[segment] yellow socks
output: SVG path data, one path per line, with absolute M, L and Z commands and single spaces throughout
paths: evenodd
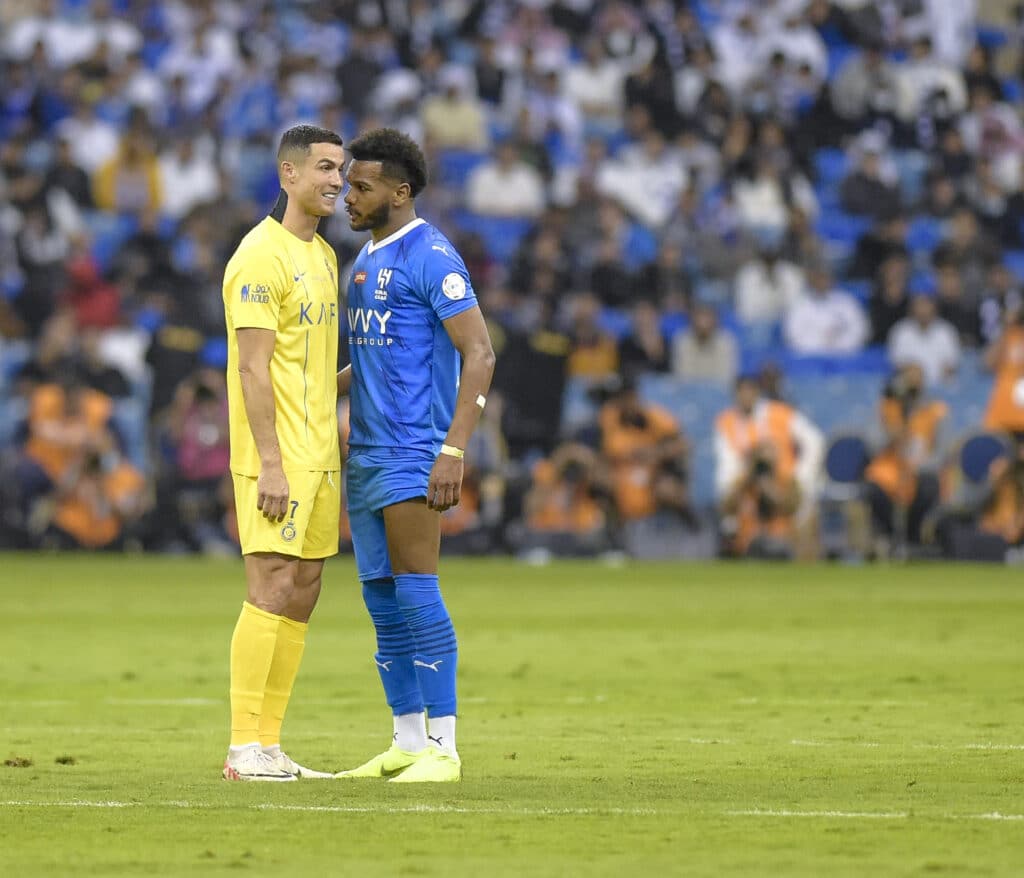
M 265 694 L 272 667 L 282 617 L 263 611 L 246 601 L 243 605 L 231 641 L 230 662 L 231 746 L 236 747 L 257 742 L 260 738 L 260 722 L 264 709 Z
M 302 658 L 308 625 L 285 617 L 277 617 L 279 621 L 273 658 L 263 700 L 263 707 L 258 726 L 258 740 L 264 748 L 279 745 L 282 724 Z

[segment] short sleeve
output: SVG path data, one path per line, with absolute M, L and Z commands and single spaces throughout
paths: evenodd
M 230 325 L 236 328 L 262 328 L 276 331 L 279 326 L 279 316 L 283 301 L 290 288 L 287 275 L 276 258 L 251 247 L 248 252 L 237 254 L 229 265 L 225 275 L 223 295 Z
M 444 320 L 454 316 L 476 305 L 477 301 L 467 269 L 462 259 L 449 242 L 441 239 L 423 245 L 427 248 L 423 256 L 423 286 L 430 305 L 440 319 Z

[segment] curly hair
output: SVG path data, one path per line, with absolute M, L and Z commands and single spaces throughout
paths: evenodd
M 400 131 L 390 128 L 378 128 L 362 134 L 350 144 L 349 149 L 353 159 L 360 161 L 382 162 L 382 175 L 408 184 L 414 199 L 427 185 L 426 161 L 420 147 L 408 136 Z

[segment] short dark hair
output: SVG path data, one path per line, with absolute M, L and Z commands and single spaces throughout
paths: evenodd
M 408 184 L 414 199 L 427 185 L 426 161 L 420 147 L 407 135 L 400 131 L 390 128 L 378 128 L 361 135 L 351 143 L 349 150 L 355 160 L 360 161 L 381 162 L 383 175 Z
M 317 126 L 305 124 L 301 124 L 288 129 L 282 135 L 277 155 L 279 159 L 287 152 L 301 151 L 308 156 L 311 146 L 316 143 L 329 143 L 340 147 L 344 145 L 341 136 L 331 130 Z

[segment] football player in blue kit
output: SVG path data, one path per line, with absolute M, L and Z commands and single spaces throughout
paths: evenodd
M 462 768 L 455 740 L 457 645 L 453 626 L 439 588 L 440 513 L 458 504 L 463 476 L 463 452 L 485 404 L 494 366 L 493 348 L 464 263 L 448 238 L 415 213 L 415 199 L 426 184 L 426 163 L 418 145 L 398 130 L 377 128 L 351 142 L 345 203 L 353 230 L 368 230 L 372 236 L 357 257 L 348 280 L 347 316 L 351 365 L 338 374 L 338 391 L 350 396 L 350 433 L 346 477 L 347 500 L 355 556 L 365 602 L 377 633 L 376 663 L 394 723 L 391 747 L 362 765 L 337 776 L 388 778 L 392 782 L 440 782 L 461 780 Z

